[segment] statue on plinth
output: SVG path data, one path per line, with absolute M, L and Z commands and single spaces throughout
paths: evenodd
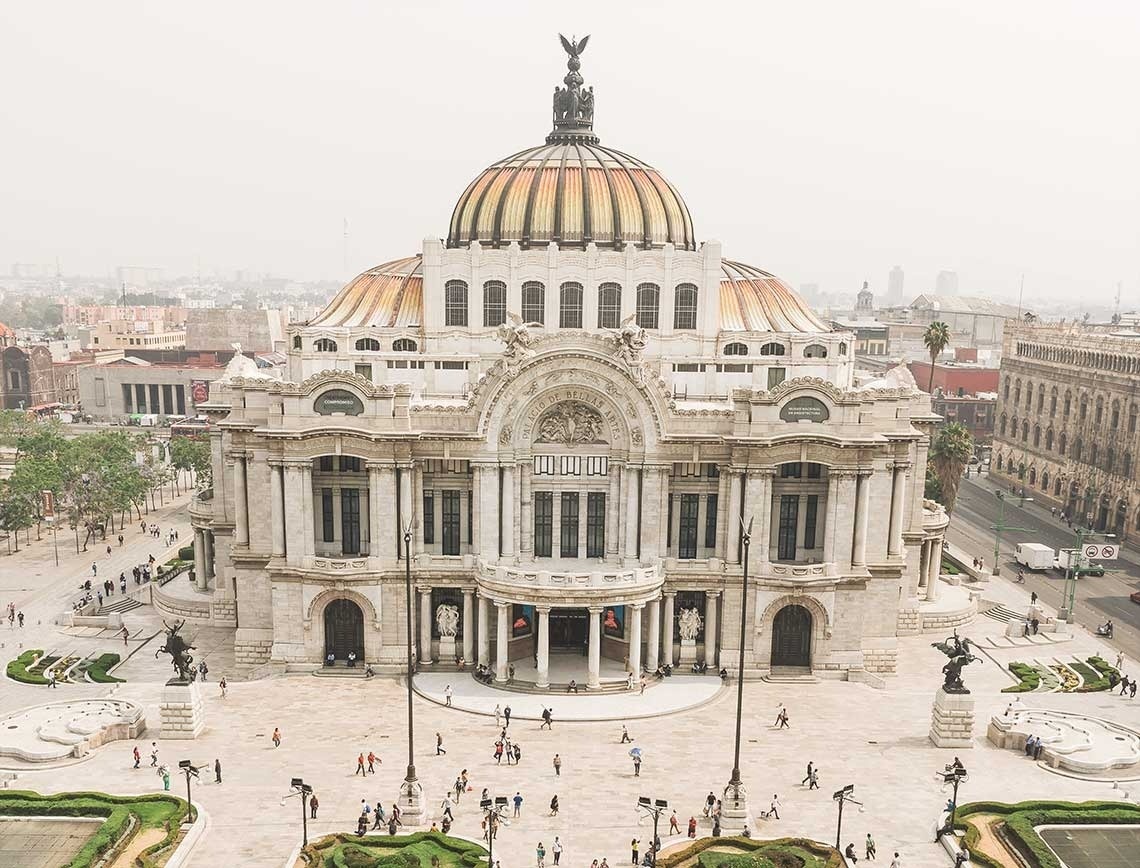
M 193 666 L 193 656 L 188 652 L 195 650 L 195 646 L 187 642 L 179 633 L 180 629 L 184 626 L 185 621 L 179 621 L 172 626 L 167 624 L 164 619 L 163 624 L 166 630 L 166 643 L 155 652 L 156 660 L 160 653 L 166 653 L 170 655 L 172 664 L 177 674 L 176 682 L 190 683 L 195 680 L 197 672 Z
M 679 632 L 681 640 L 695 640 L 703 624 L 703 619 L 696 607 L 695 608 L 681 609 L 678 619 Z
M 437 607 L 436 616 L 437 626 L 440 636 L 453 638 L 457 636 L 460 618 L 458 607 L 450 604 L 442 604 Z
M 970 652 L 971 643 L 968 638 L 960 639 L 955 630 L 953 635 L 942 642 L 932 643 L 932 647 L 937 648 L 950 658 L 942 669 L 944 680 L 942 688 L 946 693 L 955 694 L 969 694 L 969 690 L 965 686 L 962 680 L 961 672 L 963 667 L 979 659 Z

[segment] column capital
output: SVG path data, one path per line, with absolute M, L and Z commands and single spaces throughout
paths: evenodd
M 750 477 L 773 477 L 776 473 L 776 466 L 753 466 L 745 469 L 746 475 Z
M 719 590 L 707 590 L 705 592 L 706 598 L 714 599 L 719 596 L 722 592 Z
M 418 585 L 414 588 L 417 592 L 423 595 L 430 595 L 432 590 L 431 586 Z
M 306 467 L 311 467 L 311 460 L 306 458 L 282 458 L 280 461 L 281 465 L 287 469 L 300 469 Z
M 508 601 L 491 600 L 497 608 L 502 609 L 512 605 L 512 603 Z
M 905 460 L 895 460 L 889 463 L 890 468 L 905 471 L 903 472 L 909 471 L 912 466 L 912 462 Z
M 677 591 L 663 591 L 661 596 L 667 600 L 670 600 L 676 597 Z
M 552 606 L 546 606 L 536 605 L 535 608 L 538 613 L 543 614 L 548 614 L 551 610 Z
M 606 607 L 602 606 L 589 606 L 588 611 L 593 615 L 598 615 L 602 614 Z
M 474 589 L 470 588 L 466 588 L 462 589 L 463 598 L 472 598 L 475 593 Z
M 644 602 L 636 602 L 628 604 L 630 608 L 636 611 L 639 611 L 643 609 L 645 605 Z
M 383 470 L 394 471 L 396 466 L 394 462 L 390 460 L 369 460 L 365 462 L 366 468 L 370 471 L 379 471 Z
M 284 467 L 286 462 L 280 458 L 268 458 L 266 463 L 272 468 L 280 469 Z

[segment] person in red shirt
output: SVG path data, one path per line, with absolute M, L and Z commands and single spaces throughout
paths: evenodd
M 697 829 L 697 822 L 695 817 L 691 816 L 688 825 L 688 838 L 695 838 Z

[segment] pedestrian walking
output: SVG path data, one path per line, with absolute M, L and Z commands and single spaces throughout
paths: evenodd
M 805 778 L 801 782 L 801 786 L 805 783 L 809 782 L 812 776 L 813 770 L 813 764 L 810 760 L 807 765 Z
M 559 808 L 559 803 L 557 793 L 552 798 L 550 804 L 550 816 L 557 816 Z
M 627 728 L 624 723 L 622 726 L 622 734 L 621 738 L 620 743 L 632 743 L 632 739 L 629 735 Z
M 157 767 L 158 763 L 158 751 L 156 742 L 152 742 L 152 749 L 150 755 L 150 767 Z
M 133 757 L 134 763 L 133 768 L 137 769 L 140 767 L 140 763 L 141 755 L 138 747 L 136 743 L 133 749 Z
M 21 610 L 17 615 L 18 627 L 22 629 L 24 622 L 24 614 Z
M 1036 591 L 1032 591 L 1034 592 L 1031 592 L 1031 605 L 1035 605 L 1037 600 L 1037 595 Z
M 894 857 L 891 862 L 889 868 L 902 868 L 902 864 L 899 852 L 895 852 Z
M 494 714 L 495 718 L 496 728 L 502 728 L 502 710 L 499 704 L 497 703 L 494 710 Z
M 779 707 L 776 722 L 776 728 L 780 729 L 783 728 L 790 728 L 788 714 L 786 707 L 782 703 Z
M 371 774 L 375 774 L 374 764 L 378 761 L 378 758 L 373 751 L 370 750 L 367 756 L 367 761 L 368 765 L 367 772 Z
M 772 817 L 776 819 L 780 819 L 778 812 L 778 809 L 781 805 L 777 794 L 774 794 L 770 803 L 770 808 L 767 816 Z
M 199 664 L 198 670 L 199 672 L 199 677 L 202 682 L 204 682 L 208 679 L 206 677 L 209 670 L 204 658 Z
M 670 817 L 670 822 L 669 835 L 680 834 L 680 830 L 677 815 L 675 810 L 673 810 Z
M 696 837 L 697 826 L 697 822 L 694 816 L 691 816 L 688 822 L 688 828 L 687 837 L 692 839 Z
M 874 841 L 870 832 L 868 832 L 866 837 L 865 846 L 865 858 L 868 860 L 876 860 L 876 846 Z
M 639 841 L 636 837 L 631 840 L 631 864 L 635 866 L 639 865 Z
M 541 840 L 536 849 L 537 868 L 545 868 L 545 857 L 546 851 Z
M 513 755 L 516 766 L 518 765 L 521 759 L 521 749 L 520 745 L 516 742 L 513 746 Z
M 278 727 L 275 727 L 273 731 L 272 738 L 273 743 L 276 748 L 280 746 L 282 739 L 280 731 Z
M 542 718 L 543 722 L 540 726 L 540 730 L 545 727 L 552 730 L 552 711 L 548 708 L 544 707 L 542 714 Z
M 215 782 L 219 784 L 222 783 L 222 766 L 219 758 L 216 758 L 214 765 L 215 778 Z
M 160 770 L 160 775 L 163 781 L 164 791 L 170 791 L 170 783 L 171 777 L 168 769 L 164 765 Z
M 640 752 L 632 754 L 634 772 L 634 776 L 640 776 L 640 769 L 642 761 Z
M 354 775 L 359 774 L 363 776 L 366 775 L 365 766 L 365 762 L 363 753 L 361 752 L 358 756 L 356 771 L 355 770 Z
M 562 763 L 559 754 L 555 753 L 553 760 L 553 766 L 556 776 L 560 776 L 560 771 Z
M 441 804 L 442 812 L 442 816 L 454 821 L 452 810 L 452 803 L 450 791 L 445 796 Z
M 124 626 L 120 632 L 121 638 L 122 636 L 124 646 L 127 646 L 128 642 L 129 635 L 129 630 Z
M 504 707 L 503 712 L 505 722 L 504 726 L 509 728 L 511 713 L 511 707 L 508 705 Z
M 219 681 L 219 686 L 221 697 L 223 700 L 226 696 L 227 688 L 227 682 L 224 674 Z
M 441 733 L 437 732 L 436 735 L 437 740 L 436 755 L 438 756 L 442 754 L 446 755 L 447 751 L 443 746 L 443 741 Z
M 445 707 L 452 707 L 452 694 L 453 692 L 450 684 L 446 684 L 444 692 L 445 700 Z
M 705 806 L 703 811 L 704 817 L 710 817 L 713 809 L 716 803 L 716 798 L 714 793 L 711 790 L 705 800 Z
M 314 792 L 310 798 L 309 803 L 310 815 L 310 819 L 317 819 L 319 805 L 319 801 Z
M 818 768 L 813 768 L 809 781 L 809 791 L 813 789 L 819 789 L 818 772 Z
M 555 836 L 551 849 L 553 856 L 553 865 L 558 866 L 560 862 L 560 858 L 563 851 L 563 846 L 558 836 Z
M 497 765 L 500 764 L 504 753 L 504 743 L 500 740 L 495 742 L 494 758 Z
M 517 791 L 513 798 L 513 808 L 514 806 L 513 817 L 520 817 L 521 806 L 523 802 L 520 792 Z
M 453 785 L 453 790 L 455 794 L 455 804 L 458 806 L 465 788 L 464 781 L 459 777 L 457 777 Z

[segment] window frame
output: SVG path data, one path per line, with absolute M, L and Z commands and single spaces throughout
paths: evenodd
M 691 283 L 681 283 L 676 286 L 674 292 L 674 319 L 673 326 L 674 330 L 696 330 L 697 326 L 698 294 L 698 289 L 696 285 Z
M 597 327 L 615 329 L 620 328 L 622 291 L 621 284 L 614 282 L 602 282 L 598 288 L 598 308 Z M 612 293 L 612 299 L 607 299 L 606 293 Z
M 559 294 L 559 329 L 583 329 L 584 285 L 576 281 L 565 281 L 560 285 Z M 576 292 L 576 299 L 572 296 Z
M 522 284 L 520 297 L 521 317 L 525 323 L 532 324 L 545 325 L 545 285 L 539 281 L 526 281 Z M 528 293 L 535 293 L 539 293 L 537 302 L 532 298 L 528 301 Z M 534 316 L 537 311 L 538 316 Z
M 498 280 L 488 280 L 483 283 L 483 327 L 495 327 L 505 324 L 506 320 L 507 296 L 507 286 L 505 282 Z M 500 294 L 498 298 L 492 297 L 492 292 Z
M 660 285 L 649 282 L 645 282 L 637 285 L 635 300 L 635 321 L 638 326 L 647 330 L 657 330 L 659 326 L 660 304 Z
M 445 282 L 444 289 L 444 326 L 463 328 L 468 327 L 468 284 L 462 280 L 453 279 Z

